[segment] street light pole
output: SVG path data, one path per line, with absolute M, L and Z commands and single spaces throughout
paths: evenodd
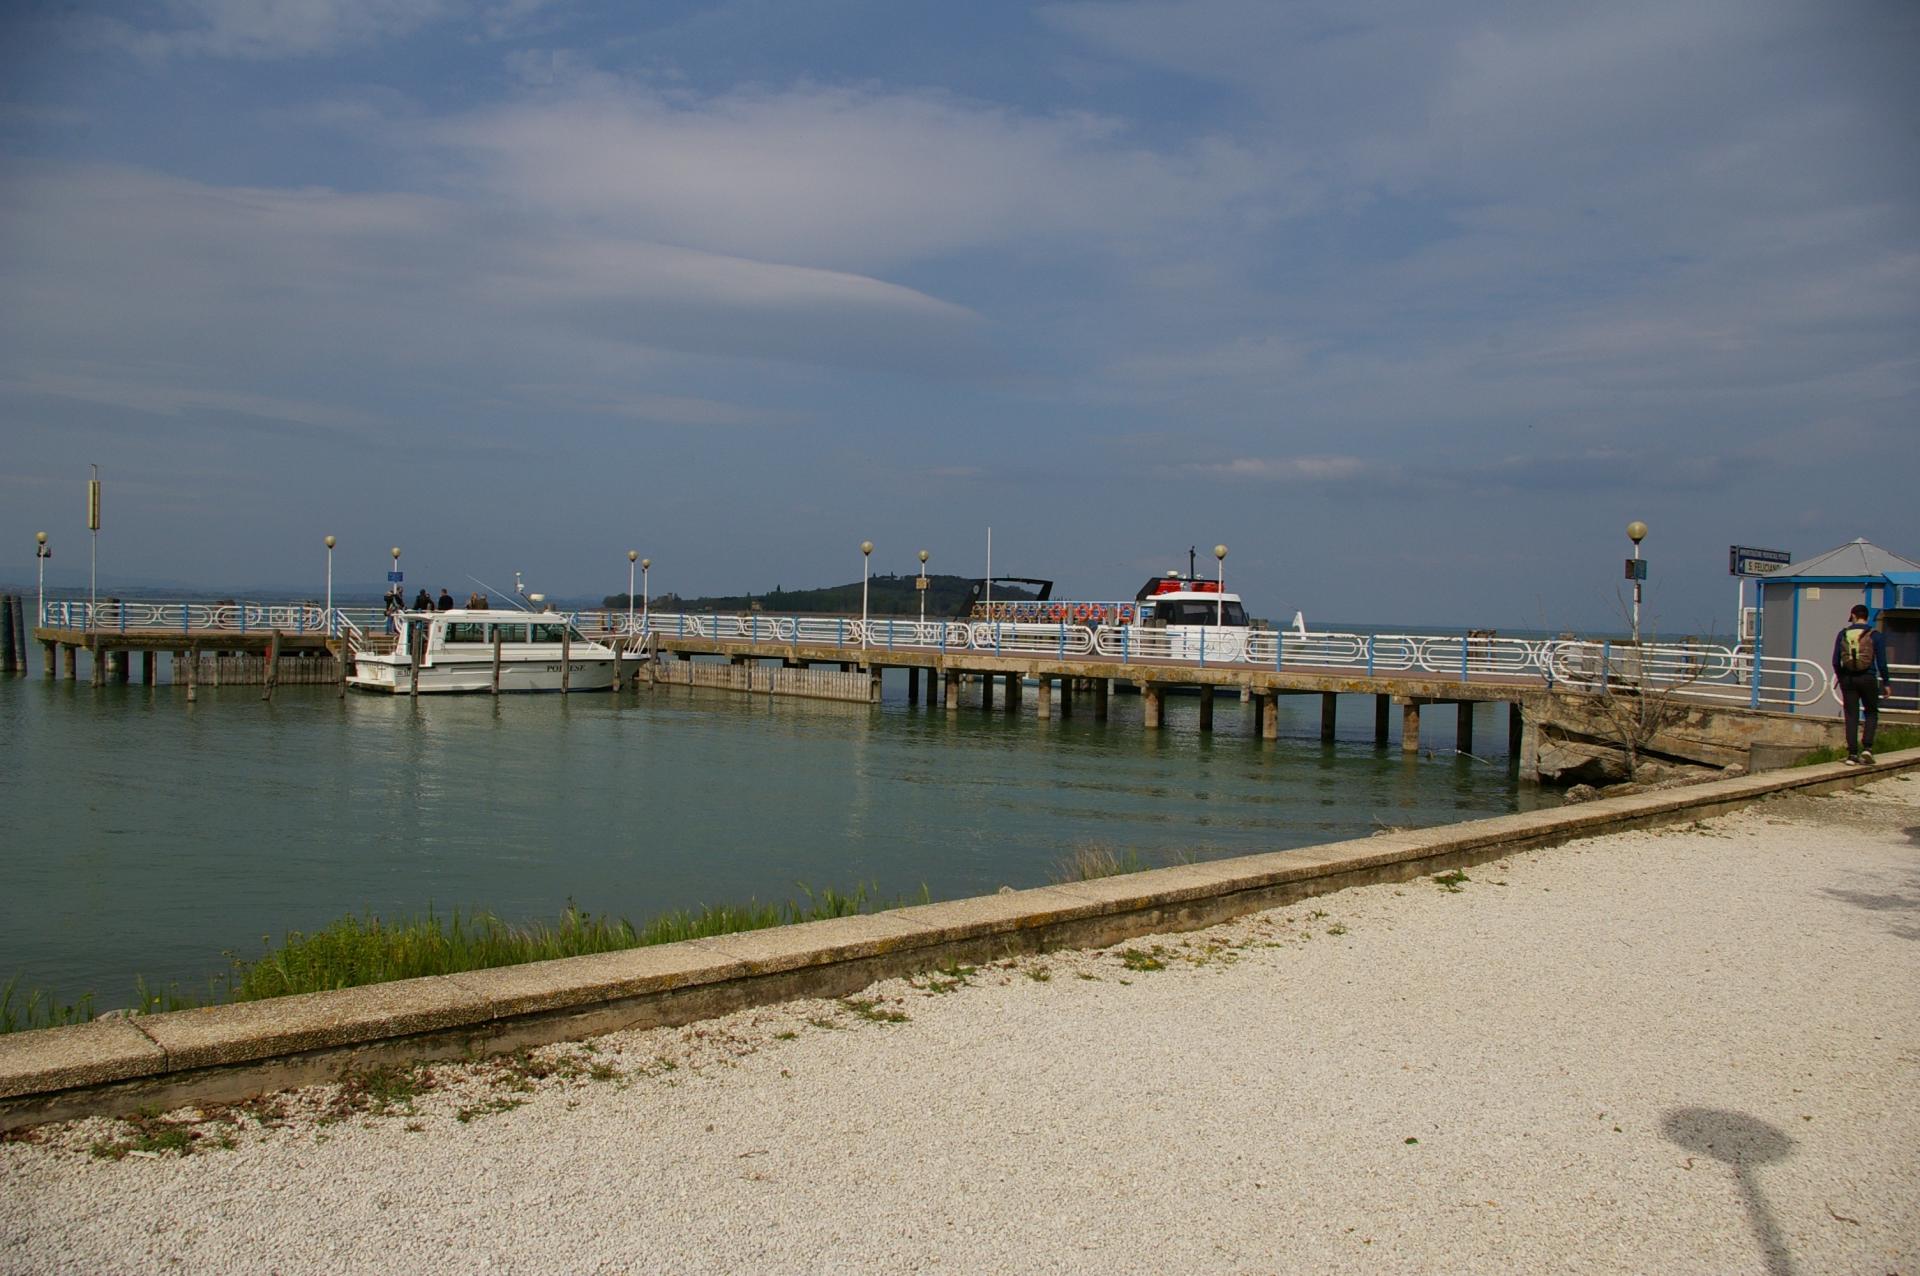
M 336 543 L 336 537 L 330 534 L 323 538 L 326 549 L 326 599 L 327 633 L 329 637 L 336 636 L 333 602 L 333 553 Z
M 923 549 L 917 554 L 921 565 L 919 582 L 918 582 L 920 622 L 924 627 L 926 596 L 928 585 L 926 566 L 930 556 L 927 550 Z
M 862 612 L 861 645 L 864 649 L 867 645 L 867 627 L 869 611 L 868 602 L 868 584 L 870 561 L 870 556 L 874 547 L 872 541 L 862 541 L 860 546 L 863 556 Z
M 629 588 L 627 592 L 628 610 L 628 633 L 632 634 L 634 627 L 634 607 L 632 597 L 634 590 L 634 573 L 635 563 L 638 557 L 637 551 L 630 549 L 627 553 L 629 564 Z
M 1640 611 L 1642 592 L 1642 580 L 1639 568 L 1641 542 L 1647 534 L 1647 524 L 1636 519 L 1627 526 L 1627 533 L 1633 544 L 1633 558 L 1635 563 L 1633 587 L 1632 634 L 1633 643 L 1637 647 L 1641 641 Z
M 42 531 L 36 533 L 36 554 L 38 573 L 38 600 L 36 625 L 46 626 L 44 598 L 44 561 L 52 555 L 48 543 L 48 534 Z
M 642 574 L 642 587 L 643 597 L 641 619 L 642 630 L 648 629 L 648 614 L 650 602 L 650 558 L 643 558 L 641 562 Z
M 1224 560 L 1227 555 L 1228 549 L 1224 544 L 1218 544 L 1213 548 L 1218 562 L 1218 576 L 1216 606 L 1216 627 L 1222 626 L 1224 622 Z
M 91 533 L 90 586 L 88 620 L 89 628 L 95 623 L 95 610 L 97 606 L 97 552 L 98 534 L 101 524 L 101 489 L 97 465 L 90 466 L 92 476 L 88 484 L 88 525 Z

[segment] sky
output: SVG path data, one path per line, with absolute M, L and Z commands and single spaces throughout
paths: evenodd
M 1153 0 L 1036 4 L 853 0 L 569 4 L 545 0 L 172 0 L 124 6 L 17 0 L 0 15 L 0 579 L 32 582 L 34 531 L 51 535 L 56 581 L 85 583 L 87 466 L 104 479 L 100 580 L 320 590 L 331 533 L 339 589 L 378 592 L 397 544 L 410 588 L 526 579 L 555 597 L 623 592 L 629 548 L 651 557 L 655 592 L 740 593 L 856 580 L 866 539 L 877 571 L 981 573 L 991 526 L 996 571 L 1058 580 L 1056 596 L 1111 598 L 1224 542 L 1226 579 L 1255 615 L 1553 629 L 1620 626 L 1627 522 L 1645 520 L 1650 629 L 1725 633 L 1732 625 L 1731 543 L 1814 554 L 1859 536 L 1920 559 L 1920 8 L 1904 0 L 1619 0 L 1618 4 Z

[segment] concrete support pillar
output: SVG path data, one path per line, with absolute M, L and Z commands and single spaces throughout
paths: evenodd
M 1095 718 L 1099 721 L 1105 721 L 1108 717 L 1111 682 L 1107 679 L 1101 678 L 1093 680 Z
M 1338 693 L 1324 691 L 1321 695 L 1320 741 L 1325 742 L 1332 742 L 1335 738 L 1337 715 Z
M 1159 730 L 1162 724 L 1163 696 L 1161 688 L 1154 684 L 1149 684 L 1142 688 L 1143 716 L 1143 726 L 1148 730 Z
M 960 674 L 953 671 L 945 671 L 943 679 L 942 695 L 945 709 L 949 714 L 956 713 L 960 706 L 960 698 L 958 694 L 960 678 Z
M 1059 709 L 1061 718 L 1071 717 L 1073 708 L 1073 693 L 1074 685 L 1077 680 L 1063 677 L 1060 681 Z
M 1266 692 L 1260 696 L 1261 726 L 1261 738 L 1274 741 L 1278 736 L 1278 712 L 1279 694 L 1274 692 Z
M 993 707 L 995 675 L 985 674 L 980 678 L 981 684 L 982 707 L 983 711 L 991 711 Z
M 1214 715 L 1215 687 L 1209 683 L 1200 687 L 1199 728 L 1203 733 L 1213 731 Z
M 1539 730 L 1537 722 L 1526 713 L 1523 705 L 1515 704 L 1514 711 L 1522 720 L 1519 746 L 1517 752 L 1519 779 L 1537 784 L 1541 780 L 1538 761 L 1539 749 Z
M 1036 717 L 1042 720 L 1050 719 L 1052 715 L 1052 679 L 1042 675 L 1038 680 L 1036 700 Z M 1063 702 L 1066 695 L 1065 684 L 1063 679 L 1062 694 Z
M 873 704 L 881 704 L 882 696 L 882 668 L 873 665 L 870 672 L 869 695 L 869 702 Z
M 64 675 L 69 681 L 77 681 L 77 646 L 73 644 L 64 644 L 61 648 L 61 659 Z
M 90 648 L 92 659 L 91 683 L 95 686 L 105 685 L 108 673 L 107 660 L 107 653 L 97 646 Z
M 1457 703 L 1456 749 L 1460 752 L 1469 754 L 1473 753 L 1474 703 L 1467 701 Z
M 1006 707 L 1010 712 L 1018 709 L 1021 700 L 1023 687 L 1023 676 L 1017 673 L 1008 673 L 1006 677 Z
M 1517 701 L 1508 704 L 1509 714 L 1507 747 L 1510 760 L 1518 759 L 1522 751 L 1524 717 L 1521 704 Z
M 1415 754 L 1419 753 L 1420 707 L 1419 701 L 1409 700 L 1403 706 L 1403 719 L 1401 749 L 1405 754 Z
M 920 668 L 911 665 L 908 669 L 908 701 L 910 705 L 918 704 L 920 687 Z
M 1389 717 L 1390 695 L 1379 693 L 1376 697 L 1374 717 L 1374 742 L 1377 747 L 1385 747 L 1389 738 Z
M 43 677 L 52 678 L 57 677 L 57 644 L 52 642 L 42 642 L 43 653 Z

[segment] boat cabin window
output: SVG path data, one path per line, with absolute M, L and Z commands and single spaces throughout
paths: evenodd
M 1154 618 L 1162 624 L 1188 626 L 1222 624 L 1228 626 L 1246 626 L 1248 622 L 1243 603 L 1236 601 L 1219 602 L 1196 600 L 1179 600 L 1175 601 L 1159 601 L 1154 604 Z
M 479 644 L 491 642 L 484 622 L 451 622 L 445 626 L 444 642 L 448 644 Z
M 490 642 L 492 633 L 497 633 L 502 644 L 523 643 L 527 641 L 527 626 L 522 623 L 504 624 L 488 624 Z
M 532 642 L 537 643 L 545 643 L 560 644 L 563 640 L 563 634 L 568 634 L 573 642 L 582 643 L 586 641 L 576 629 L 572 630 L 564 623 L 543 624 L 535 622 L 532 626 Z

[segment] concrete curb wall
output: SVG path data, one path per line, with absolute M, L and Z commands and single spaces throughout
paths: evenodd
M 1920 766 L 1920 750 L 1910 750 L 1867 767 L 1827 764 L 1453 825 L 638 949 L 147 1016 L 116 1016 L 81 1025 L 0 1036 L 0 1130 L 80 1116 L 122 1114 L 144 1107 L 235 1101 L 261 1092 L 334 1079 L 353 1070 L 503 1052 L 625 1029 L 677 1025 L 787 999 L 846 996 L 880 979 L 921 972 L 953 961 L 976 962 L 1051 949 L 1101 947 L 1149 934 L 1192 929 L 1354 886 L 1402 881 L 1598 834 L 1684 822 L 1732 811 L 1779 793 L 1827 793 Z

